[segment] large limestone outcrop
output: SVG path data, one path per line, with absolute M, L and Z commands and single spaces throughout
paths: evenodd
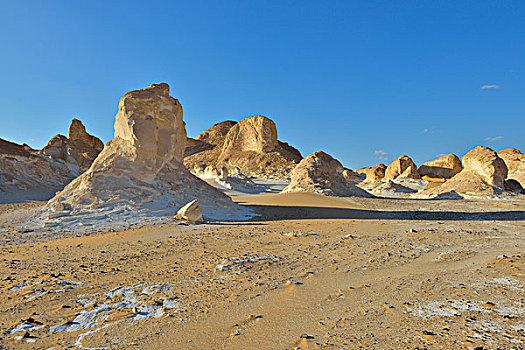
M 44 225 L 77 230 L 82 227 L 91 229 L 100 228 L 120 228 L 152 221 L 162 221 L 175 214 L 185 204 L 197 198 L 204 211 L 204 216 L 209 218 L 234 219 L 243 218 L 247 211 L 232 202 L 230 198 L 188 172 L 182 163 L 186 139 L 186 134 L 180 102 L 169 95 L 169 85 L 161 83 L 142 89 L 128 92 L 120 99 L 118 112 L 116 116 L 114 138 L 105 147 L 87 171 L 70 183 L 45 205 L 41 218 L 45 218 Z
M 236 124 L 230 129 L 225 138 L 222 151 L 223 155 L 230 152 L 247 151 L 253 151 L 263 153 L 268 153 L 278 149 L 277 132 L 275 123 L 267 117 L 261 116 L 255 116 L 253 117 L 247 118 Z
M 225 167 L 232 176 L 250 176 L 281 179 L 289 177 L 289 173 L 302 158 L 300 152 L 291 146 L 277 139 L 277 130 L 274 122 L 265 116 L 255 116 L 243 119 L 239 122 L 227 121 L 216 124 L 196 137 L 196 141 L 187 147 L 184 163 L 189 170 L 196 174 L 213 173 Z
M 434 178 L 445 179 L 451 178 L 462 170 L 463 168 L 461 161 L 455 154 L 449 154 L 440 157 L 434 160 L 426 162 L 419 167 L 418 172 L 422 177 L 426 176 L 430 178 Z
M 514 148 L 510 148 L 498 152 L 498 156 L 503 159 L 508 169 L 508 174 L 507 178 L 515 180 L 519 182 L 521 186 L 525 188 L 525 154 Z
M 462 159 L 464 169 L 449 180 L 439 186 L 429 189 L 421 191 L 413 196 L 420 198 L 453 198 L 476 197 L 491 197 L 503 194 L 505 190 L 505 186 L 504 182 L 508 171 L 504 161 L 491 149 L 483 146 L 479 146 L 468 152 Z
M 506 164 L 498 155 L 498 154 L 491 149 L 483 146 L 478 146 L 466 154 L 462 159 L 465 170 L 474 171 L 484 178 L 486 183 L 492 186 L 500 188 L 504 188 L 504 181 L 507 177 L 508 171 Z
M 102 142 L 97 138 L 88 134 L 80 121 L 75 118 L 70 127 L 70 138 L 58 134 L 50 140 L 45 148 L 39 151 L 33 149 L 26 145 L 20 145 L 0 139 L 0 203 L 36 200 L 47 200 L 52 197 L 68 183 L 90 166 L 93 160 L 103 148 Z
M 386 168 L 385 172 L 384 181 L 393 180 L 399 178 L 420 179 L 420 175 L 417 171 L 417 167 L 411 158 L 405 155 L 402 155 L 394 161 Z
M 324 152 L 318 151 L 302 159 L 293 170 L 291 176 L 291 183 L 281 192 L 307 192 L 332 196 L 347 196 L 374 197 L 366 191 L 357 187 L 354 183 L 345 179 L 343 173 L 344 169 L 340 162 Z

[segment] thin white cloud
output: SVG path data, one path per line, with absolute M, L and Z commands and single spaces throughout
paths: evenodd
M 388 153 L 382 150 L 376 150 L 375 153 L 377 155 L 387 155 Z
M 389 160 L 388 159 L 388 157 L 380 156 L 375 158 L 378 160 L 385 161 Z
M 483 85 L 482 84 L 481 89 L 498 89 L 501 87 L 498 85 L 493 84 L 491 85 Z
M 487 137 L 483 140 L 487 141 L 492 142 L 498 141 L 504 138 L 502 137 L 504 136 L 497 136 L 495 137 Z
M 429 131 L 430 130 L 426 128 L 422 130 L 424 131 L 422 132 L 426 132 L 425 133 Z

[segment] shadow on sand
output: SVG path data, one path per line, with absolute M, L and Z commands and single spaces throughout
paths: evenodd
M 267 221 L 291 219 L 358 219 L 381 220 L 424 220 L 435 221 L 439 220 L 446 221 L 486 221 L 490 220 L 505 221 L 518 221 L 525 220 L 525 211 L 498 211 L 476 212 L 438 211 L 411 211 L 371 210 L 341 208 L 302 206 L 262 205 L 240 204 L 251 209 L 260 216 L 253 218 L 252 221 Z

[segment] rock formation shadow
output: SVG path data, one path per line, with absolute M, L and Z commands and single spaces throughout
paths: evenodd
M 254 221 L 268 221 L 298 219 L 354 219 L 377 220 L 418 220 L 441 221 L 486 221 L 490 220 L 505 221 L 518 221 L 525 220 L 525 211 L 498 211 L 476 212 L 446 211 L 432 211 L 402 210 L 398 211 L 386 210 L 358 209 L 306 206 L 259 205 L 245 204 L 240 204 L 259 214 L 251 220 Z

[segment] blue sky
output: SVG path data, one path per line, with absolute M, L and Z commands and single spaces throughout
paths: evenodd
M 497 150 L 509 147 L 525 149 L 525 1 L 156 1 L 129 1 L 0 1 L 0 137 L 40 148 L 56 133 L 66 133 L 71 118 L 79 117 L 91 132 L 106 141 L 112 138 L 114 118 L 120 97 L 127 91 L 159 82 L 170 83 L 172 95 L 182 102 L 189 137 L 195 136 L 215 123 L 227 119 L 237 120 L 256 114 L 266 115 L 276 121 L 280 139 L 294 145 L 305 155 L 320 149 L 330 153 L 348 167 L 355 168 L 390 161 L 402 154 L 409 154 L 417 164 L 451 152 L 461 155 L 480 143 Z

